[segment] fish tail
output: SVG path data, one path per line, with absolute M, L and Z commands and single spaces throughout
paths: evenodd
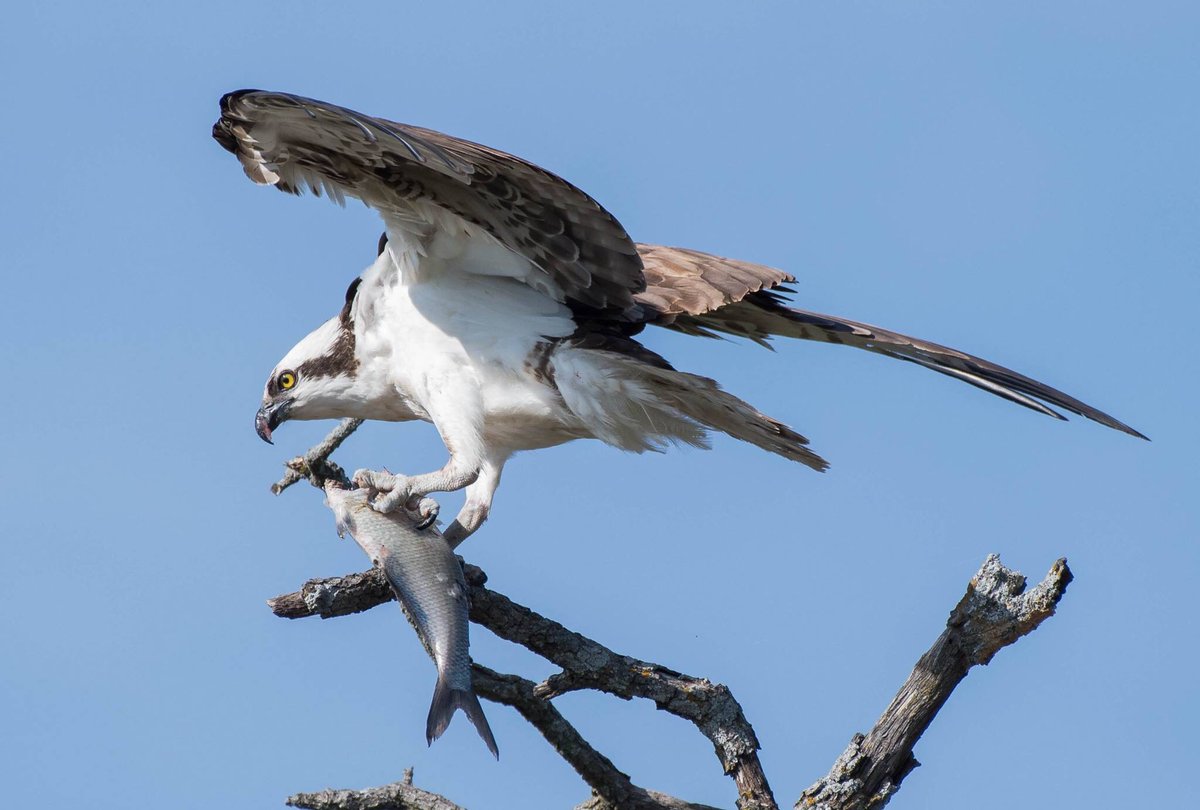
M 456 709 L 461 709 L 475 727 L 477 731 L 494 757 L 499 758 L 498 748 L 475 691 L 451 688 L 444 678 L 439 677 L 429 712 L 426 731 L 427 743 L 431 744 L 443 734 L 448 726 Z

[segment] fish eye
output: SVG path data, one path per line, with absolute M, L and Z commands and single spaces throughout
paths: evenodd
M 283 370 L 277 377 L 277 383 L 280 389 L 285 390 L 291 389 L 297 383 L 297 376 L 295 372 L 290 370 Z

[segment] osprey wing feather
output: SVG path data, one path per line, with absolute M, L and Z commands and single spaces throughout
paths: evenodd
M 648 288 L 635 297 L 656 314 L 655 324 L 689 334 L 717 338 L 718 333 L 747 338 L 768 347 L 770 338 L 778 336 L 844 345 L 911 362 L 963 381 L 1048 416 L 1063 419 L 1044 402 L 1144 440 L 1146 436 L 1113 417 L 1061 391 L 1019 373 L 966 352 L 857 321 L 788 307 L 781 293 L 792 292 L 782 285 L 796 281 L 789 273 L 767 266 L 729 259 L 686 249 L 640 244 Z
M 641 261 L 633 242 L 618 221 L 586 193 L 553 174 L 513 155 L 433 131 L 364 115 L 339 106 L 285 93 L 244 90 L 225 95 L 220 102 L 221 116 L 212 129 L 214 138 L 237 157 L 251 180 L 297 194 L 306 188 L 340 202 L 349 195 L 380 211 L 386 220 L 411 218 L 413 203 L 430 203 L 487 233 L 509 250 L 529 260 L 568 304 L 613 320 L 637 320 L 641 317 L 632 296 L 645 287 Z

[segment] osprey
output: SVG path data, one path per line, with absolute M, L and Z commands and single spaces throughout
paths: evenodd
M 288 419 L 358 418 L 391 421 L 425 420 L 434 423 L 450 455 L 442 470 L 409 476 L 361 470 L 354 478 L 377 492 L 376 509 L 413 508 L 432 521 L 436 507 L 426 494 L 467 488 L 465 504 L 444 535 L 455 546 L 478 528 L 488 515 L 504 464 L 513 453 L 591 437 L 632 452 L 663 449 L 673 443 L 707 448 L 707 434 L 714 429 L 822 472 L 828 464 L 808 448 L 808 439 L 720 388 L 712 379 L 680 371 L 634 338 L 648 324 L 702 337 L 739 336 L 763 345 L 776 335 L 851 346 L 922 365 L 1061 420 L 1045 402 L 1143 439 L 1135 429 L 1053 388 L 969 354 L 855 321 L 789 308 L 784 297 L 794 277 L 777 269 L 680 248 L 635 243 L 612 215 L 579 188 L 530 162 L 482 145 L 294 95 L 245 89 L 223 96 L 212 136 L 238 158 L 249 179 L 297 195 L 307 189 L 343 204 L 348 195 L 379 211 L 386 226 L 375 262 L 350 284 L 341 311 L 296 344 L 271 372 L 256 420 L 257 433 L 269 443 L 273 430 Z

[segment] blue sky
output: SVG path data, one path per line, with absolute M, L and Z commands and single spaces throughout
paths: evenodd
M 764 763 L 782 805 L 823 774 L 854 732 L 868 730 L 990 551 L 1035 579 L 1064 554 L 1077 574 L 1057 617 L 964 682 L 915 751 L 924 765 L 907 780 L 893 807 L 1091 807 L 1110 803 L 1114 786 L 1134 786 L 1144 806 L 1172 806 L 1189 790 L 1200 707 L 1194 584 L 1199 573 L 1193 311 L 1200 298 L 1200 56 L 1194 3 L 1012 3 L 990 9 L 953 3 L 567 4 L 216 2 L 186 5 L 16 4 L 0 33 L 4 280 L 0 565 L 6 609 L 0 612 L 0 767 L 11 806 L 264 809 L 293 791 L 387 783 L 413 765 L 418 784 L 474 808 L 571 807 L 586 787 L 510 709 L 486 705 L 503 757 L 497 765 L 462 718 L 429 750 L 421 734 L 435 674 L 396 608 L 327 622 L 276 620 L 263 601 L 310 578 L 364 568 L 361 552 L 338 538 L 315 490 L 268 494 L 281 460 L 317 441 L 329 425 L 287 424 L 270 448 L 254 437 L 252 419 L 266 374 L 293 342 L 337 309 L 347 283 L 371 260 L 380 226 L 372 212 L 256 189 L 208 135 L 222 92 L 248 86 L 288 90 L 495 145 L 559 172 L 606 204 L 639 240 L 681 245 L 788 268 L 802 306 L 872 322 L 975 352 L 1067 390 L 1151 435 L 1150 445 L 1079 419 L 1060 424 L 915 367 L 831 346 L 781 344 L 776 351 L 655 333 L 646 340 L 681 368 L 706 374 L 808 435 L 834 468 L 824 476 L 720 437 L 714 449 L 640 458 L 588 442 L 531 454 L 510 464 L 490 524 L 461 549 L 501 591 L 619 650 L 729 684 L 759 733 Z M 567 716 L 639 784 L 726 807 L 736 798 L 703 737 L 647 704 L 578 693 L 556 701 Z M 445 460 L 431 427 L 374 425 L 354 437 L 340 457 L 345 464 L 424 472 Z M 472 650 L 479 662 L 539 679 L 548 665 L 476 629 Z

